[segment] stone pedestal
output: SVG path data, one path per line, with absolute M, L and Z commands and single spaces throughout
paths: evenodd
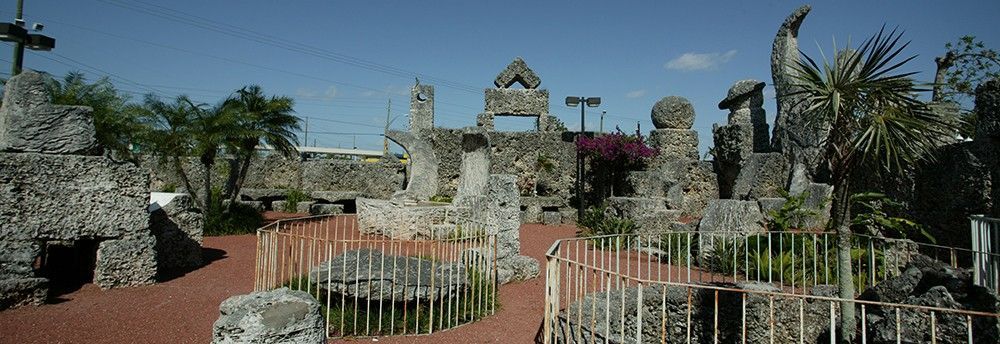
M 699 160 L 698 147 L 698 135 L 697 131 L 686 129 L 655 129 L 650 133 L 649 144 L 659 150 L 659 154 L 656 159 L 658 161 L 681 160 Z

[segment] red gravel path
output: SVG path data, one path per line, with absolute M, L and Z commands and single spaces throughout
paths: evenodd
M 212 324 L 218 316 L 218 306 L 226 297 L 251 292 L 255 251 L 255 236 L 208 237 L 203 241 L 207 256 L 217 259 L 206 266 L 157 285 L 103 291 L 91 284 L 84 285 L 80 290 L 60 296 L 61 302 L 35 307 L 30 306 L 0 312 L 0 343 L 206 343 L 211 340 Z M 500 290 L 501 309 L 492 317 L 455 329 L 428 336 L 380 338 L 380 342 L 401 343 L 533 343 L 543 318 L 544 278 L 540 277 L 528 281 L 504 285 Z M 544 262 L 544 253 L 556 239 L 573 237 L 577 228 L 570 226 L 523 225 L 521 229 L 522 253 Z

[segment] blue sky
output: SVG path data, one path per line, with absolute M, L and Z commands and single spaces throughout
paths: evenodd
M 711 145 L 711 124 L 725 122 L 726 112 L 715 107 L 735 80 L 751 78 L 771 83 L 769 59 L 773 37 L 782 20 L 803 2 L 777 1 L 304 1 L 252 0 L 242 1 L 66 0 L 25 0 L 25 20 L 45 23 L 44 33 L 58 39 L 53 52 L 26 52 L 25 67 L 61 75 L 78 69 L 93 79 L 108 74 L 119 88 L 136 96 L 151 92 L 170 97 L 185 93 L 200 101 L 214 103 L 245 84 L 261 84 L 268 93 L 296 97 L 298 114 L 309 118 L 309 145 L 349 147 L 356 136 L 359 148 L 380 149 L 387 100 L 392 100 L 392 117 L 407 113 L 409 87 L 418 73 L 423 83 L 436 85 L 436 124 L 444 127 L 472 126 L 483 107 L 483 88 L 493 87 L 493 78 L 516 56 L 522 56 L 538 74 L 551 96 L 551 112 L 573 128 L 579 127 L 579 110 L 562 105 L 566 95 L 602 96 L 602 106 L 588 109 L 587 128 L 597 128 L 600 110 L 608 111 L 604 129 L 634 130 L 638 121 L 644 132 L 652 128 L 648 115 L 654 102 L 667 95 L 686 96 L 695 106 L 702 153 Z M 904 38 L 912 41 L 906 52 L 919 57 L 905 67 L 927 82 L 933 78 L 934 57 L 944 53 L 944 43 L 972 33 L 991 47 L 1000 49 L 1000 32 L 995 23 L 1000 1 L 816 1 L 800 32 L 800 46 L 806 53 L 831 52 L 834 40 L 843 47 L 850 39 L 855 45 L 885 25 L 905 30 Z M 499 130 L 523 130 L 532 124 L 526 118 L 505 118 L 496 122 Z M 15 0 L 0 3 L 0 16 L 13 21 Z M 773 92 L 766 89 L 768 118 L 774 117 Z M 3 44 L 0 63 L 10 63 L 11 44 Z M 393 121 L 393 127 L 404 128 L 406 119 Z

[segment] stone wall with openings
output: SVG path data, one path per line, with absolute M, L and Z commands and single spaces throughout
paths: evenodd
M 149 177 L 143 170 L 129 163 L 120 163 L 99 155 L 101 150 L 96 140 L 91 111 L 88 107 L 51 105 L 44 75 L 31 71 L 25 72 L 7 81 L 0 116 L 0 309 L 45 302 L 51 281 L 69 276 L 49 273 L 71 267 L 69 273 L 82 275 L 92 282 L 103 288 L 152 284 L 157 273 L 155 240 L 149 229 L 148 198 Z M 55 254 L 64 251 L 74 252 L 67 255 Z
M 276 154 L 254 159 L 251 163 L 243 189 L 245 199 L 254 199 L 259 190 L 278 190 L 299 189 L 305 191 L 353 192 L 367 197 L 380 198 L 390 198 L 395 191 L 401 190 L 404 176 L 404 165 L 396 161 L 369 162 L 334 159 L 320 159 L 303 161 L 294 158 L 289 159 Z M 161 162 L 155 157 L 146 157 L 141 164 L 153 177 L 148 190 L 156 192 L 182 190 L 185 186 L 169 162 Z M 188 158 L 182 163 L 192 185 L 198 194 L 202 194 L 202 187 L 205 174 L 204 169 L 196 158 Z M 218 159 L 212 172 L 213 186 L 224 187 L 229 175 L 229 167 L 233 159 L 223 157 Z

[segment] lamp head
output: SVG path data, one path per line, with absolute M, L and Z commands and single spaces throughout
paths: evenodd
M 0 40 L 4 41 L 15 42 L 24 42 L 27 37 L 27 31 L 22 27 L 9 23 L 0 23 Z
M 581 101 L 580 97 L 569 96 L 565 98 L 565 104 L 570 107 L 574 107 L 578 106 Z
M 586 99 L 586 103 L 588 107 L 596 107 L 600 105 L 601 103 L 601 98 L 599 97 L 591 97 Z
M 53 49 L 55 46 L 55 39 L 51 37 L 39 34 L 28 34 L 25 43 L 25 47 L 32 50 L 48 51 Z

